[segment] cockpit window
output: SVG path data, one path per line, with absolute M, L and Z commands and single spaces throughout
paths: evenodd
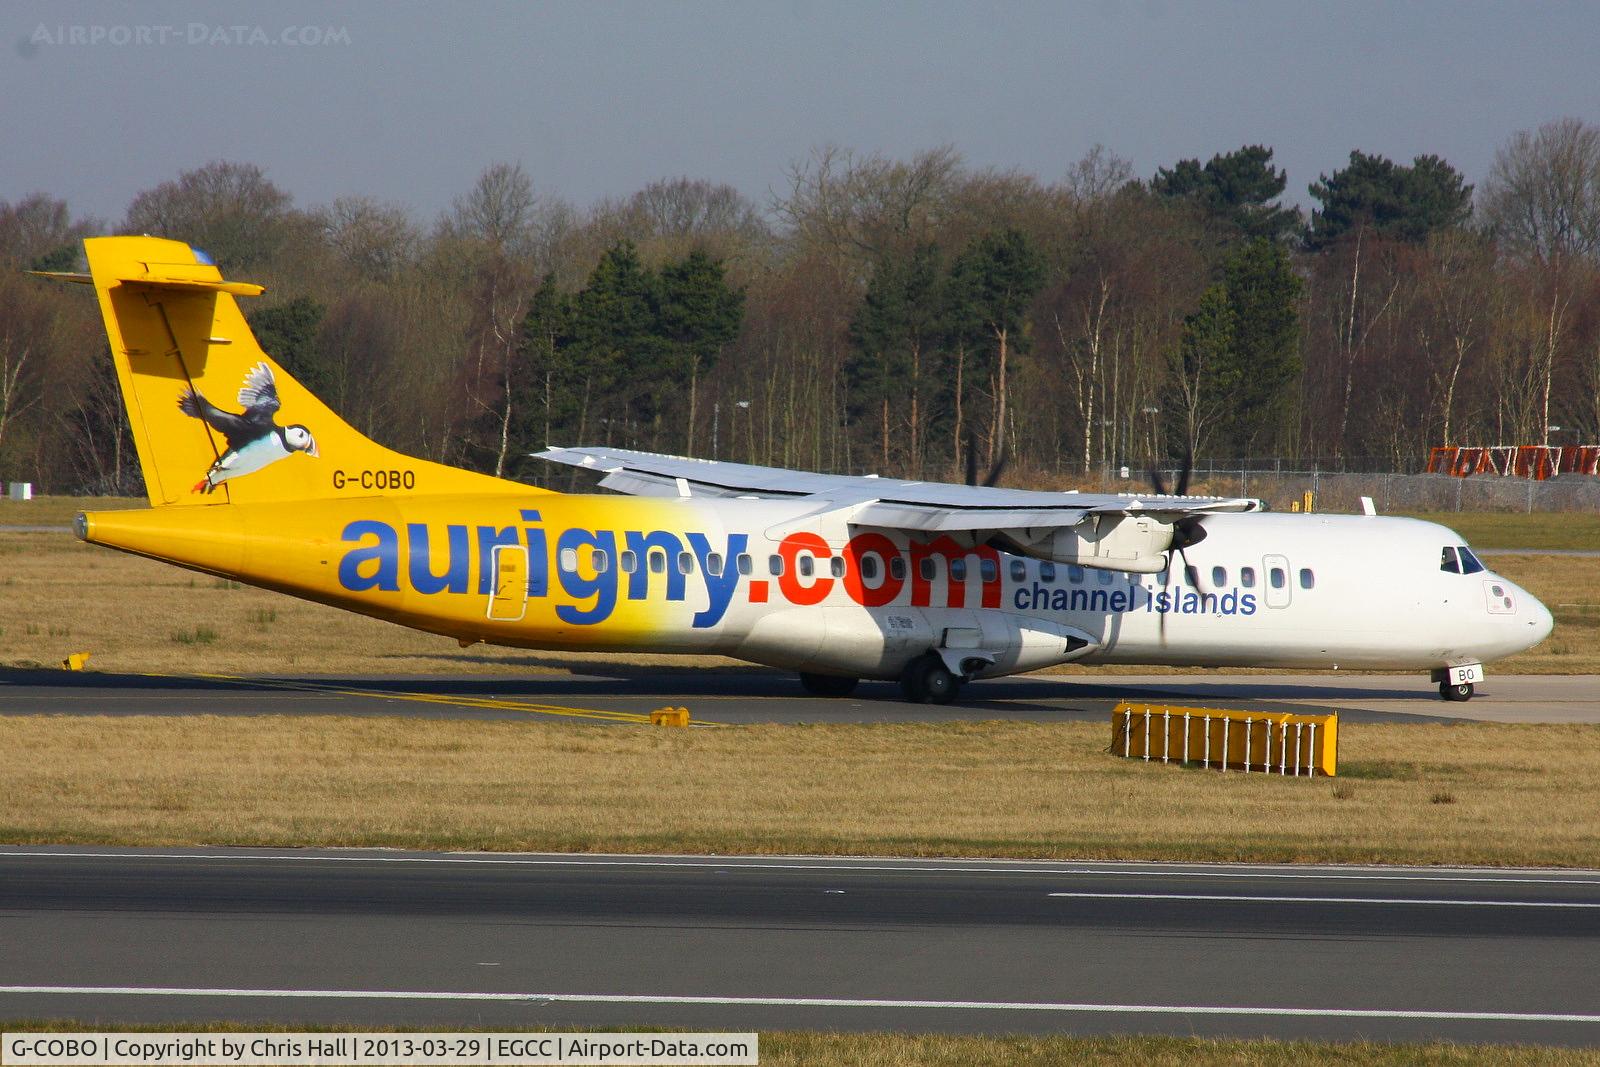
M 1462 574 L 1475 574 L 1487 569 L 1467 546 L 1458 546 Z
M 1462 573 L 1455 548 L 1447 546 L 1441 550 L 1441 562 L 1440 567 L 1441 571 L 1452 573 Z

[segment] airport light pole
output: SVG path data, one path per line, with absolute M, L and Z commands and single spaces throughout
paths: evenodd
M 749 413 L 752 404 L 749 400 L 737 400 L 735 404 L 734 416 L 741 410 L 747 412 L 747 444 L 753 445 L 753 430 L 749 429 L 752 423 Z M 737 435 L 736 430 L 736 419 L 731 424 L 731 434 L 736 446 Z M 747 462 L 753 462 L 749 454 L 754 448 L 747 448 Z

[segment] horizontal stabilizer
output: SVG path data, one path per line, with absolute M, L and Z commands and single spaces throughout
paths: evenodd
M 217 279 L 177 277 L 147 272 L 120 275 L 110 281 L 108 285 L 133 285 L 184 292 L 205 292 L 224 293 L 236 296 L 261 296 L 265 291 L 265 286 L 253 283 L 233 282 Z M 93 274 L 79 272 L 64 272 L 30 271 L 33 275 L 52 280 L 82 284 L 94 284 Z

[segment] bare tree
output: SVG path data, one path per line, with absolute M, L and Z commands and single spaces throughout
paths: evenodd
M 416 260 L 422 235 L 402 206 L 384 203 L 365 196 L 339 197 L 319 215 L 325 240 L 343 263 L 359 276 L 382 281 L 390 280 Z
M 1499 149 L 1480 196 L 1483 213 L 1492 231 L 1516 253 L 1547 264 L 1570 256 L 1593 258 L 1600 254 L 1600 127 L 1572 117 L 1544 124 L 1534 131 L 1520 131 Z

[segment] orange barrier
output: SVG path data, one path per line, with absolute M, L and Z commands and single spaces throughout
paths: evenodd
M 1564 474 L 1600 475 L 1600 446 L 1569 445 L 1565 446 L 1522 445 L 1518 446 L 1441 446 L 1430 449 L 1427 473 L 1446 474 L 1463 478 L 1481 474 L 1494 474 L 1540 481 Z

